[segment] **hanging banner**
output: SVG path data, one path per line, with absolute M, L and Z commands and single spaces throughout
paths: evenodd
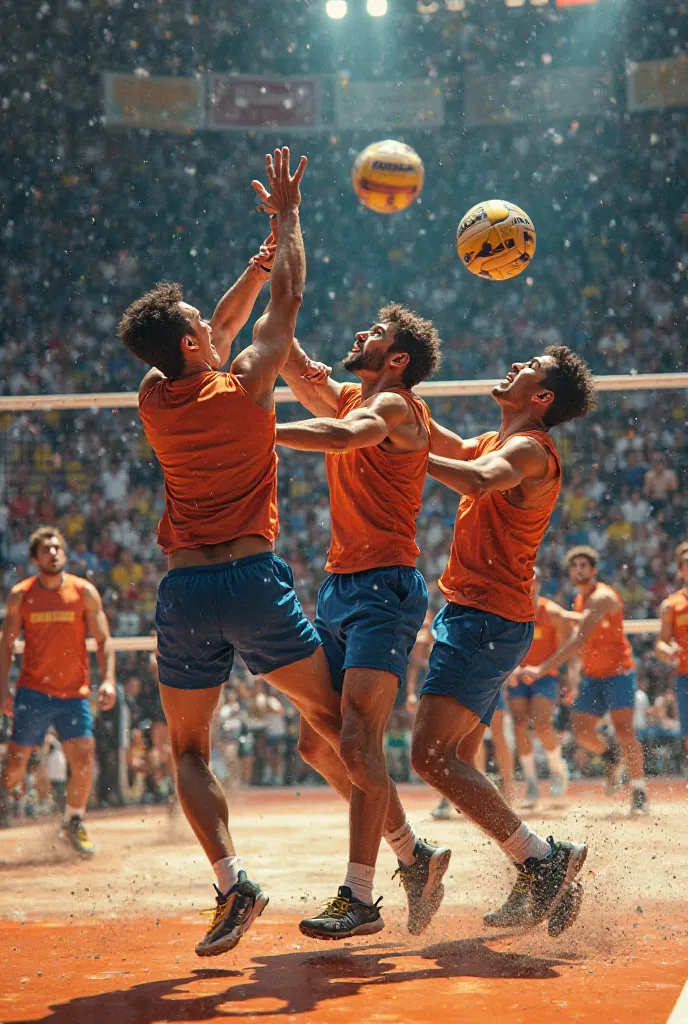
M 105 125 L 173 131 L 192 131 L 204 127 L 205 103 L 204 81 L 202 77 L 165 77 L 103 72 L 104 113 Z
M 409 79 L 402 82 L 352 82 L 345 76 L 340 76 L 335 84 L 334 101 L 336 127 L 341 130 L 385 130 L 399 128 L 432 128 L 444 126 L 444 99 L 441 87 L 436 81 L 421 79 Z
M 210 75 L 208 127 L 217 130 L 316 130 L 326 127 L 322 124 L 320 79 L 316 77 L 290 78 L 267 78 L 259 76 L 235 75 Z
M 684 106 L 688 105 L 688 57 L 677 57 L 672 59 L 650 61 L 637 63 L 629 62 L 626 67 L 628 107 L 629 111 L 640 111 Z
M 467 126 L 491 124 L 532 123 L 548 123 L 554 120 L 598 113 L 608 110 L 613 95 L 611 77 L 595 67 L 571 67 L 553 70 L 530 71 L 508 77 L 465 74 L 465 117 Z

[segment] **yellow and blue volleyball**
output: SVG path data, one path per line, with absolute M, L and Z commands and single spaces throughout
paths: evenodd
M 408 207 L 420 194 L 424 181 L 424 167 L 421 158 L 409 145 L 393 140 L 386 140 L 370 144 L 359 154 L 354 163 L 352 174 L 353 187 L 360 201 L 375 212 L 389 214 L 398 212 Z
M 517 276 L 530 264 L 536 249 L 536 232 L 531 218 L 519 207 L 512 203 L 501 200 L 490 200 L 473 206 L 462 219 L 457 230 L 457 250 L 463 264 L 472 273 L 488 280 L 504 280 Z

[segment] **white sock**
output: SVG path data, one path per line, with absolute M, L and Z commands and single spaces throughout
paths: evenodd
M 369 866 L 353 862 L 349 862 L 345 879 L 343 884 L 350 889 L 353 897 L 369 905 L 373 903 L 373 898 L 372 894 L 375 869 L 373 866 Z
M 417 837 L 413 828 L 406 818 L 403 825 L 395 831 L 385 834 L 384 838 L 397 858 L 400 863 L 406 866 L 412 865 L 415 861 L 414 851 L 417 841 Z
M 64 820 L 67 824 L 71 821 L 72 817 L 76 816 L 83 820 L 86 812 L 86 808 L 77 808 L 66 806 L 64 816 Z
M 214 871 L 217 879 L 218 888 L 223 895 L 226 895 L 229 891 L 238 881 L 238 876 L 239 872 L 242 868 L 242 863 L 240 858 L 236 856 L 230 856 L 219 860 L 212 865 Z
M 537 782 L 537 775 L 535 765 L 535 757 L 532 752 L 528 754 L 519 755 L 520 762 L 527 780 Z
M 551 846 L 530 829 L 525 822 L 522 822 L 515 832 L 503 843 L 499 844 L 501 849 L 517 864 L 524 864 L 528 858 L 533 857 L 539 860 L 543 859 L 551 854 Z
M 553 750 L 545 750 L 546 755 L 550 772 L 559 775 L 564 774 L 566 770 L 566 767 L 562 757 L 561 745 L 557 745 Z
M 636 779 L 631 779 L 631 783 L 632 789 L 638 789 L 646 792 L 646 781 L 643 777 Z

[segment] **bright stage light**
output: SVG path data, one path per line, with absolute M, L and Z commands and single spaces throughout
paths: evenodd
M 526 0 L 505 0 L 506 8 L 517 8 L 521 7 L 525 5 Z
M 446 8 L 450 11 L 455 12 L 459 12 L 464 10 L 466 5 L 465 0 L 445 0 Z
M 382 17 L 386 15 L 388 10 L 388 5 L 387 0 L 368 0 L 366 5 L 368 14 L 373 17 Z
M 333 20 L 341 20 L 347 15 L 347 4 L 346 0 L 327 0 L 325 7 L 326 14 Z
M 544 6 L 548 4 L 549 0 L 530 0 L 531 5 L 534 6 L 538 7 L 540 6 Z

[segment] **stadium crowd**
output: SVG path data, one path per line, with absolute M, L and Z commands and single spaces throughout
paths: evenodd
M 445 129 L 403 133 L 424 159 L 428 178 L 420 202 L 392 219 L 359 208 L 348 182 L 352 158 L 372 137 L 323 131 L 289 140 L 309 155 L 303 217 L 310 273 L 298 331 L 306 350 L 336 365 L 385 299 L 402 301 L 435 320 L 444 340 L 443 378 L 500 378 L 514 358 L 528 357 L 548 343 L 568 343 L 599 373 L 684 371 L 688 258 L 688 203 L 680 182 L 688 161 L 688 113 L 679 111 L 627 114 L 617 87 L 607 112 L 578 121 L 467 128 L 449 101 Z M 185 74 L 211 69 L 280 74 L 333 73 L 343 66 L 330 45 L 327 24 L 315 28 L 307 5 L 290 0 L 262 24 L 252 5 L 161 5 L 136 13 L 126 4 L 103 0 L 86 20 L 82 0 L 72 0 L 58 9 L 42 3 L 35 20 L 27 8 L 7 30 L 23 44 L 6 50 L 7 91 L 1 102 L 8 128 L 0 134 L 0 176 L 5 194 L 2 228 L 0 395 L 134 390 L 142 372 L 117 341 L 116 322 L 127 303 L 161 277 L 182 282 L 191 300 L 208 312 L 263 239 L 264 219 L 252 211 L 249 180 L 260 173 L 269 135 L 205 132 L 188 135 L 108 130 L 101 121 L 100 70 Z M 0 601 L 28 573 L 27 536 L 38 523 L 57 523 L 69 542 L 70 570 L 90 578 L 100 591 L 115 636 L 150 634 L 163 563 L 154 532 L 162 507 L 161 477 L 133 409 L 0 414 Z M 619 589 L 629 618 L 651 618 L 675 583 L 673 550 L 686 533 L 688 498 L 688 404 L 685 391 L 603 393 L 597 414 L 558 433 L 567 476 L 542 555 L 543 593 L 569 606 L 572 592 L 561 568 L 564 551 L 573 544 L 590 543 L 602 553 L 601 576 Z M 217 726 L 223 754 L 245 783 L 298 781 L 307 776 L 294 751 L 297 723 L 291 706 L 249 677 L 237 675 L 229 685 Z M 277 551 L 291 564 L 306 612 L 312 615 L 329 536 L 329 508 L 322 458 L 285 450 L 280 456 L 281 534 Z M 531 271 L 498 286 L 471 278 L 459 264 L 452 239 L 463 209 L 492 194 L 511 198 L 529 211 L 538 229 L 538 251 Z M 475 19 L 404 15 L 397 40 L 423 76 L 500 69 L 522 24 L 509 21 L 491 34 Z M 145 777 L 151 800 L 166 794 L 165 739 L 153 737 L 160 712 L 148 654 L 121 655 L 117 664 L 131 732 L 129 775 Z M 441 603 L 435 582 L 446 560 L 457 502 L 450 492 L 429 480 L 419 524 L 420 567 L 428 580 L 434 608 Z M 607 53 L 590 40 L 588 58 L 618 71 L 623 59 L 675 55 L 684 44 L 643 4 Z M 434 416 L 466 437 L 493 427 L 497 419 L 489 399 L 450 398 L 432 402 Z M 650 653 L 650 638 L 633 639 L 650 705 L 666 718 L 667 671 Z M 533 11 L 539 25 L 528 60 L 568 61 L 557 16 Z M 390 77 L 391 55 L 385 48 L 375 77 Z M 675 25 L 678 4 L 664 4 L 665 25 Z M 300 416 L 296 405 L 282 405 L 280 418 Z M 270 42 L 280 31 L 289 43 L 276 52 Z M 308 47 L 318 29 L 324 45 Z

